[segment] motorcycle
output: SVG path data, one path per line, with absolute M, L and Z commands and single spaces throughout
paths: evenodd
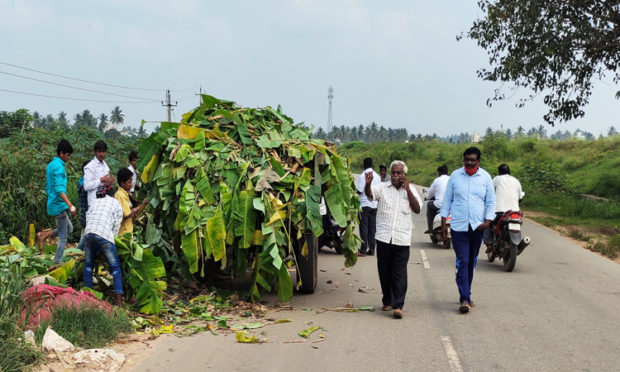
M 505 271 L 511 272 L 515 267 L 517 255 L 518 257 L 530 243 L 531 239 L 527 236 L 522 236 L 523 213 L 520 211 L 507 211 L 502 214 L 497 222 L 492 224 L 489 228 L 492 229 L 493 239 L 490 243 L 490 250 L 487 250 L 487 257 L 489 262 L 493 262 L 497 258 L 503 259 L 503 267 Z
M 323 233 L 319 238 L 319 247 L 327 246 L 327 247 L 335 249 L 337 254 L 342 254 L 342 248 L 344 229 L 337 224 L 333 217 L 329 214 L 322 215 Z
M 427 233 L 429 236 L 433 244 L 443 243 L 444 248 L 449 249 L 451 248 L 450 223 L 451 219 L 449 215 L 446 219 L 446 223 L 448 230 L 446 239 L 444 240 L 441 227 L 441 217 L 438 210 L 433 219 L 433 223 L 431 232 Z M 434 200 L 434 198 L 430 199 L 425 198 L 425 200 L 430 201 Z

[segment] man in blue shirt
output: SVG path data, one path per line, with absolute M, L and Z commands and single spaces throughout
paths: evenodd
M 442 230 L 445 240 L 447 233 L 446 218 L 451 214 L 451 231 L 452 243 L 456 256 L 456 281 L 460 296 L 459 312 L 467 313 L 473 305 L 470 296 L 475 267 L 484 231 L 495 217 L 495 196 L 493 183 L 489 173 L 479 167 L 481 152 L 477 147 L 471 147 L 464 151 L 464 167 L 455 170 L 451 175 L 446 188 L 440 212 L 442 219 Z
M 57 145 L 57 154 L 47 166 L 46 171 L 47 214 L 55 217 L 57 229 L 39 232 L 37 235 L 40 253 L 43 253 L 43 242 L 47 239 L 55 236 L 59 237 L 54 263 L 56 265 L 60 264 L 61 262 L 68 235 L 73 231 L 73 226 L 68 216 L 68 212 L 75 217 L 77 210 L 72 204 L 66 196 L 67 190 L 67 178 L 65 169 L 65 165 L 69 160 L 73 152 L 73 149 L 70 143 L 63 138 Z

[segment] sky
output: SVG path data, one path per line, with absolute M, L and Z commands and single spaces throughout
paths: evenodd
M 613 97 L 619 88 L 610 81 L 597 82 L 584 118 L 550 126 L 541 119 L 547 111 L 540 98 L 521 108 L 516 108 L 517 100 L 532 92 L 524 89 L 516 91 L 512 99 L 487 107 L 486 101 L 500 85 L 477 79 L 476 70 L 488 66 L 488 54 L 471 40 L 456 41 L 456 36 L 468 30 L 474 20 L 482 15 L 475 1 L 449 0 L 434 1 L 292 0 L 247 0 L 225 1 L 176 0 L 34 1 L 0 0 L 0 37 L 3 51 L 0 55 L 0 111 L 13 111 L 21 108 L 56 115 L 62 110 L 71 118 L 88 108 L 94 116 L 104 113 L 109 116 L 113 107 L 119 105 L 125 114 L 125 125 L 136 127 L 145 119 L 148 131 L 167 118 L 167 110 L 162 105 L 166 90 L 170 88 L 172 101 L 177 103 L 171 119 L 178 121 L 182 114 L 197 106 L 199 91 L 249 107 L 282 106 L 284 112 L 298 122 L 326 128 L 328 113 L 327 88 L 334 87 L 333 125 L 358 126 L 373 123 L 393 128 L 405 128 L 411 133 L 447 135 L 468 132 L 484 133 L 485 129 L 530 128 L 544 123 L 548 132 L 582 129 L 597 135 L 606 133 L 610 126 L 620 127 L 620 102 Z M 71 98 L 71 100 L 20 94 L 16 92 Z M 71 80 L 48 74 L 60 75 L 80 80 Z M 53 85 L 31 78 L 68 86 Z M 81 80 L 108 84 L 92 84 Z

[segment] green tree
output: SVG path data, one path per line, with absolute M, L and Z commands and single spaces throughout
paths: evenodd
M 22 131 L 30 126 L 33 120 L 33 116 L 27 110 L 22 108 L 14 112 L 0 111 L 0 138 L 7 137 L 11 135 L 12 133 Z
M 56 128 L 61 129 L 68 129 L 70 125 L 70 124 L 67 118 L 67 114 L 63 111 L 60 111 L 58 115 L 56 121 Z
M 610 137 L 617 135 L 618 133 L 615 127 L 613 126 L 611 126 L 608 131 L 607 135 Z
M 110 121 L 115 127 L 115 129 L 118 124 L 123 124 L 124 122 L 124 113 L 122 113 L 122 111 L 119 106 L 115 106 L 111 112 Z
M 100 130 L 103 134 L 106 131 L 108 123 L 108 118 L 106 114 L 102 112 L 98 118 L 99 122 L 99 132 Z
M 620 13 L 618 0 L 480 0 L 478 4 L 484 15 L 475 21 L 466 36 L 476 41 L 489 55 L 490 69 L 480 69 L 477 76 L 488 81 L 512 82 L 518 87 L 526 87 L 532 90 L 532 94 L 519 100 L 517 106 L 521 107 L 528 101 L 542 93 L 544 102 L 549 109 L 543 120 L 553 125 L 556 120 L 565 121 L 583 116 L 592 90 L 592 79 L 610 74 L 616 82 L 620 77 L 620 41 Z M 506 99 L 504 92 L 500 89 L 486 103 Z M 615 96 L 620 97 L 620 90 Z
M 97 119 L 92 115 L 88 109 L 86 109 L 81 113 L 77 113 L 74 118 L 74 127 L 78 128 L 83 127 L 96 128 L 97 126 Z

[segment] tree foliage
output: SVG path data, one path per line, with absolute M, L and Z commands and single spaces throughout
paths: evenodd
M 545 94 L 543 99 L 549 110 L 543 119 L 553 126 L 556 121 L 564 121 L 584 116 L 584 107 L 588 104 L 593 85 L 592 80 L 610 75 L 616 83 L 620 80 L 618 68 L 620 61 L 620 2 L 616 0 L 482 0 L 477 3 L 484 13 L 483 17 L 475 21 L 466 36 L 476 41 L 489 55 L 490 69 L 480 69 L 477 76 L 488 81 L 511 82 L 517 86 L 529 88 L 534 92 L 518 101 L 517 106 L 521 107 L 528 101 L 540 94 Z M 487 104 L 507 98 L 500 87 Z M 615 96 L 620 98 L 620 90 Z

